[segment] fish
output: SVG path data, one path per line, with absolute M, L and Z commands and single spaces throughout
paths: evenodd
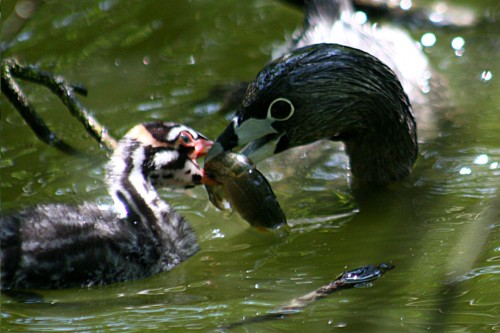
M 254 227 L 261 228 L 278 228 L 287 224 L 286 217 L 273 191 L 271 186 L 265 177 L 256 167 L 250 159 L 244 155 L 232 152 L 225 152 L 205 162 L 204 169 L 206 173 L 218 183 L 217 185 L 209 185 L 205 186 L 211 203 L 220 210 L 225 210 L 231 208 L 238 212 L 241 217 Z

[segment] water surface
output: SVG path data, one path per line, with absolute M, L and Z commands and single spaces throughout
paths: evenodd
M 437 41 L 425 50 L 435 68 L 447 78 L 450 92 L 449 109 L 440 118 L 438 134 L 432 139 L 421 139 L 419 159 L 410 178 L 394 186 L 355 198 L 349 183 L 348 162 L 339 145 L 322 143 L 308 150 L 267 161 L 260 166 L 270 180 L 292 226 L 289 233 L 262 232 L 251 229 L 236 215 L 222 214 L 209 205 L 203 188 L 182 192 L 163 192 L 165 198 L 177 208 L 196 229 L 202 251 L 173 270 L 147 279 L 97 288 L 42 292 L 45 304 L 23 304 L 1 296 L 1 332 L 81 332 L 208 331 L 246 316 L 267 312 L 302 294 L 329 282 L 346 269 L 388 261 L 397 267 L 368 288 L 350 290 L 334 294 L 287 319 L 241 327 L 233 331 L 250 332 L 344 331 L 350 332 L 500 332 L 500 266 L 499 219 L 500 151 L 499 64 L 498 7 L 495 0 L 468 1 L 477 14 L 487 17 L 489 22 L 474 28 L 453 30 L 427 27 L 407 27 L 417 41 L 430 31 Z M 117 138 L 137 123 L 156 119 L 181 121 L 215 138 L 227 123 L 228 116 L 216 112 L 219 102 L 205 99 L 216 84 L 250 80 L 268 60 L 274 46 L 284 41 L 302 22 L 301 12 L 278 2 L 259 0 L 154 1 L 46 1 L 16 34 L 4 56 L 13 56 L 87 85 L 90 94 L 82 100 Z M 1 105 L 1 188 L 2 212 L 42 202 L 78 203 L 84 200 L 110 203 L 103 182 L 105 154 L 48 90 L 22 83 L 38 111 L 57 133 L 84 153 L 79 156 L 67 156 L 39 142 L 2 95 Z M 10 16 L 16 1 L 2 2 L 2 18 Z M 463 47 L 456 50 L 457 37 L 463 38 Z

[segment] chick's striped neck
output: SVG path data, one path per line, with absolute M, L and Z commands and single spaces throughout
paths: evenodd
M 147 156 L 145 148 L 141 143 L 131 138 L 125 138 L 123 144 L 118 147 L 114 154 L 108 167 L 108 181 L 110 194 L 113 199 L 120 218 L 132 219 L 134 223 L 141 223 L 146 224 L 157 223 L 162 220 L 164 214 L 173 210 L 167 203 L 160 199 L 155 189 L 149 180 L 145 177 L 145 172 L 147 161 Z

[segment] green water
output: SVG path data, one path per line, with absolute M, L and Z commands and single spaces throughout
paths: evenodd
M 271 310 L 332 280 L 341 271 L 370 263 L 391 262 L 397 267 L 368 288 L 344 291 L 317 302 L 290 318 L 240 327 L 234 332 L 500 332 L 500 249 L 498 221 L 500 173 L 499 25 L 492 23 L 500 12 L 496 0 L 469 1 L 474 11 L 490 18 L 490 23 L 464 30 L 409 28 L 416 40 L 431 30 L 437 38 L 436 44 L 426 50 L 432 63 L 449 80 L 450 106 L 435 138 L 421 140 L 419 160 L 410 178 L 384 191 L 355 200 L 349 185 L 347 159 L 337 145 L 323 145 L 307 153 L 309 158 L 277 158 L 260 166 L 271 182 L 292 226 L 288 234 L 255 231 L 237 216 L 220 213 L 209 205 L 203 188 L 182 192 L 164 192 L 164 197 L 186 217 L 197 231 L 202 251 L 173 270 L 147 279 L 97 288 L 42 292 L 47 304 L 23 304 L 2 296 L 0 332 L 80 332 L 211 331 L 219 325 Z M 181 121 L 214 138 L 225 126 L 228 118 L 216 112 L 218 103 L 203 100 L 215 84 L 251 79 L 269 58 L 272 48 L 286 39 L 303 20 L 300 12 L 271 0 L 139 1 L 104 0 L 100 1 L 46 1 L 14 36 L 10 49 L 2 56 L 16 56 L 23 62 L 36 64 L 89 87 L 89 96 L 81 99 L 117 138 L 138 122 L 156 119 Z M 77 203 L 84 200 L 110 203 L 102 179 L 106 156 L 54 96 L 45 89 L 22 83 L 41 115 L 60 136 L 85 153 L 71 158 L 39 142 L 2 95 L 1 104 L 1 189 L 2 211 L 43 202 Z M 464 53 L 457 57 L 450 43 L 458 35 L 465 40 Z M 2 1 L 2 25 L 12 13 L 15 1 Z

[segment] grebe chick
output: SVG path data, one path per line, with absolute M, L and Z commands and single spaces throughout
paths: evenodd
M 172 185 L 189 187 L 211 182 L 196 162 L 196 158 L 205 155 L 212 145 L 211 141 L 192 129 L 179 124 L 167 122 L 152 122 L 135 126 L 121 139 L 108 164 L 106 179 L 109 193 L 114 200 L 114 209 L 106 209 L 90 203 L 85 203 L 76 207 L 60 204 L 39 205 L 0 219 L 1 262 L 1 289 L 45 289 L 101 285 L 121 281 L 139 279 L 172 269 L 199 250 L 195 234 L 183 217 L 157 195 L 155 187 Z

